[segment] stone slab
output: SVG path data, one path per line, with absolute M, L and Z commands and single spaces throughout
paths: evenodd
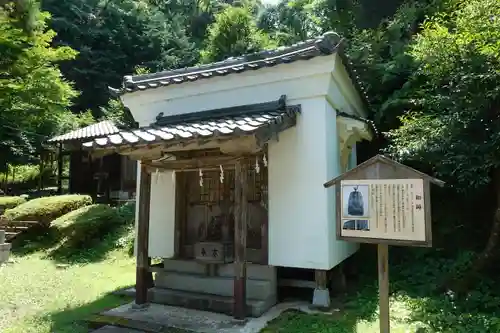
M 150 298 L 153 303 L 165 304 L 166 305 L 179 306 L 192 309 L 208 311 L 213 311 L 224 314 L 231 315 L 233 314 L 234 297 L 229 297 L 196 293 L 182 291 L 162 288 L 152 288 L 150 291 Z M 264 300 L 247 299 L 247 315 L 253 317 L 259 317 L 266 311 L 276 304 L 276 296 L 270 297 Z
M 156 273 L 155 282 L 155 286 L 161 288 L 165 288 L 182 291 L 205 294 L 209 294 L 228 297 L 233 297 L 234 293 L 234 278 L 215 276 L 206 276 L 172 272 Z M 264 280 L 247 279 L 246 288 L 247 297 L 251 299 L 265 300 L 276 293 L 276 285 L 270 281 Z
M 268 323 L 276 318 L 283 312 L 290 309 L 294 309 L 308 313 L 317 313 L 319 312 L 311 308 L 311 303 L 299 302 L 288 302 L 276 305 L 262 316 L 258 318 L 253 318 L 246 321 L 238 321 L 229 316 L 210 312 L 188 309 L 157 304 L 152 303 L 148 308 L 141 310 L 132 310 L 132 303 L 124 305 L 114 309 L 103 312 L 101 315 L 140 321 L 148 322 L 152 325 L 182 329 L 194 332 L 203 333 L 257 333 L 266 327 Z
M 132 329 L 124 328 L 113 326 L 107 325 L 97 330 L 93 331 L 95 333 L 146 333 L 148 332 L 136 330 Z

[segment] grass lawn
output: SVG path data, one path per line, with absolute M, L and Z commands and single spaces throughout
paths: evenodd
M 83 264 L 61 265 L 46 257 L 44 253 L 37 252 L 21 257 L 13 257 L 14 263 L 0 266 L 0 333 L 45 333 L 53 332 L 62 333 L 69 332 L 73 333 L 88 332 L 86 325 L 80 321 L 90 314 L 125 303 L 127 299 L 108 294 L 116 289 L 133 284 L 135 275 L 134 262 L 123 250 L 108 252 L 104 260 Z
M 335 314 L 306 314 L 298 311 L 290 310 L 285 312 L 279 317 L 270 323 L 261 333 L 361 333 L 380 333 L 379 322 L 375 312 L 367 318 L 355 309 L 351 309 Z M 409 323 L 404 319 L 408 318 L 408 309 L 405 307 L 404 302 L 392 300 L 391 309 L 391 333 L 413 333 L 418 331 L 419 324 L 415 323 Z

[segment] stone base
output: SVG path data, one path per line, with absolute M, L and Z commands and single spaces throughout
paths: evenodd
M 317 289 L 314 289 L 312 305 L 317 307 L 328 308 L 330 307 L 330 297 L 329 290 L 327 289 L 321 289 L 315 288 Z
M 152 303 L 174 306 L 206 311 L 211 311 L 228 315 L 233 315 L 234 298 L 214 295 L 188 292 L 161 288 L 153 288 L 149 290 L 150 299 Z M 261 300 L 247 299 L 247 316 L 254 317 L 259 317 L 277 303 L 275 297 L 269 297 L 267 300 Z
M 11 250 L 11 244 L 9 243 L 3 243 L 5 244 L 0 244 L 0 264 L 7 262 L 9 258 Z

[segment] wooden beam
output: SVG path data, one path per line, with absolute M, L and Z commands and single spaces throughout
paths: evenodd
M 159 162 L 152 162 L 154 161 L 145 162 L 144 164 L 150 167 L 155 168 L 169 170 L 174 170 L 197 169 L 202 168 L 217 167 L 217 168 L 221 165 L 232 164 L 241 157 L 235 156 L 218 156 L 214 157 L 199 157 L 187 159 L 171 160 L 166 160 Z
M 148 302 L 148 297 L 149 271 L 149 230 L 150 208 L 151 184 L 151 174 L 146 171 L 146 167 L 141 164 L 140 180 L 138 214 L 139 212 L 137 234 L 137 256 L 136 279 L 136 292 L 135 303 L 138 305 L 146 305 Z
M 234 266 L 235 270 L 234 285 L 234 300 L 233 315 L 235 319 L 244 319 L 246 316 L 246 253 L 247 219 L 248 206 L 247 199 L 248 178 L 247 171 L 247 166 L 241 161 L 237 161 L 235 167 L 235 203 L 234 214 L 235 218 L 234 235 L 234 249 L 235 255 Z

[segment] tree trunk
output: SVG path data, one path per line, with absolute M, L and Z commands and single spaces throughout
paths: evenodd
M 461 280 L 457 281 L 454 285 L 453 290 L 459 294 L 465 294 L 473 284 L 477 275 L 490 264 L 497 254 L 495 250 L 498 243 L 500 232 L 500 169 L 495 169 L 493 175 L 494 189 L 496 197 L 496 203 L 495 212 L 492 225 L 487 243 L 483 250 L 472 264 L 469 270 Z

